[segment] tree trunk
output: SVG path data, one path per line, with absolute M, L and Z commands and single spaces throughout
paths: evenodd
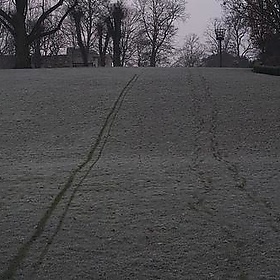
M 154 48 L 153 48 L 151 53 L 150 60 L 150 67 L 156 67 L 156 52 Z
M 80 50 L 84 66 L 87 67 L 88 67 L 89 63 L 88 62 L 88 52 L 85 47 L 84 44 L 80 43 L 82 42 L 80 40 L 78 43 Z
M 113 63 L 114 67 L 121 67 L 121 54 L 120 45 L 120 41 L 117 37 L 113 42 Z
M 112 20 L 109 16 L 108 20 L 107 25 L 108 23 L 108 29 L 112 37 L 113 41 L 113 66 L 116 67 L 121 67 L 121 49 L 120 44 L 122 33 L 122 21 L 124 17 L 124 9 L 122 6 L 121 2 L 118 1 L 118 2 L 114 4 L 112 14 Z
M 101 67 L 105 67 L 106 65 L 106 56 L 104 54 L 100 54 L 100 58 L 99 65 Z
M 33 61 L 35 68 L 41 68 L 41 59 L 40 44 L 40 39 L 37 39 L 34 44 L 35 48 L 34 56 L 33 57 Z
M 103 37 L 104 25 L 103 25 L 100 23 L 97 28 L 98 36 L 98 40 L 99 58 L 99 66 L 104 67 L 106 66 L 106 55 L 109 43 L 110 37 L 110 36 L 107 30 L 107 34 L 105 36 L 104 43 L 103 41 Z
M 28 38 L 21 38 L 21 39 L 17 37 L 16 39 L 15 37 L 15 53 L 16 61 L 15 68 L 21 69 L 24 68 L 31 68 L 31 62 L 29 49 L 29 45 L 27 39 Z
M 115 16 L 114 21 L 115 31 L 114 29 L 113 44 L 113 63 L 114 67 L 120 67 L 121 65 L 121 50 L 120 46 L 121 34 L 122 13 L 122 11 L 120 10 L 113 16 Z
M 31 68 L 30 48 L 29 44 L 26 30 L 25 25 L 25 19 L 23 15 L 19 14 L 18 13 L 15 17 L 15 37 L 14 35 L 15 43 L 15 53 L 16 61 L 15 68 L 21 69 L 24 68 Z
M 84 66 L 88 67 L 88 51 L 85 46 L 83 42 L 82 35 L 82 31 L 81 22 L 83 14 L 81 11 L 74 11 L 72 14 L 74 19 L 76 31 L 77 37 L 78 46 L 79 46 L 83 62 Z

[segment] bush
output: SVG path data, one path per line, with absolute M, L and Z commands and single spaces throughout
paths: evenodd
M 271 75 L 275 75 L 280 76 L 280 66 L 266 66 L 260 65 L 256 65 L 253 67 L 253 71 L 257 73 L 267 74 Z

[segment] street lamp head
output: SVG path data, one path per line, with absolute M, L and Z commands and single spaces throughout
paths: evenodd
M 224 40 L 225 36 L 225 29 L 220 27 L 219 27 L 215 29 L 216 38 L 219 42 L 220 41 Z
M 219 45 L 219 49 L 220 63 L 220 67 L 222 67 L 222 41 L 224 40 L 225 36 L 225 29 L 221 27 L 216 27 L 215 30 L 216 38 L 219 44 L 217 45 Z

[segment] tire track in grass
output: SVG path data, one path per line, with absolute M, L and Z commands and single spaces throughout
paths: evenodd
M 74 170 L 72 172 L 64 186 L 54 199 L 50 206 L 38 223 L 34 232 L 27 242 L 20 247 L 17 254 L 10 260 L 8 267 L 0 276 L 0 279 L 13 279 L 13 278 L 30 251 L 32 246 L 34 246 L 36 242 L 40 242 L 40 237 L 45 231 L 46 226 L 52 217 L 55 217 L 54 212 L 60 205 L 62 201 L 65 197 L 67 192 L 72 188 L 72 191 L 62 213 L 59 218 L 58 222 L 52 234 L 50 234 L 46 243 L 40 253 L 39 257 L 32 265 L 32 271 L 29 276 L 29 280 L 33 278 L 54 240 L 61 228 L 70 206 L 76 194 L 83 182 L 87 177 L 95 165 L 99 160 L 110 135 L 110 133 L 118 113 L 122 105 L 127 94 L 136 82 L 139 76 L 136 73 L 127 83 L 119 95 L 109 113 L 101 129 L 95 142 L 91 148 L 85 160 Z

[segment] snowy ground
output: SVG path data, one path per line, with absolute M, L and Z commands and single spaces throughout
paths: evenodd
M 245 69 L 90 69 L 0 70 L 0 117 L 1 121 L 0 142 L 1 169 L 0 180 L 0 279 L 107 279 L 111 280 L 190 279 L 243 279 L 280 279 L 280 170 L 280 78 L 257 74 Z

